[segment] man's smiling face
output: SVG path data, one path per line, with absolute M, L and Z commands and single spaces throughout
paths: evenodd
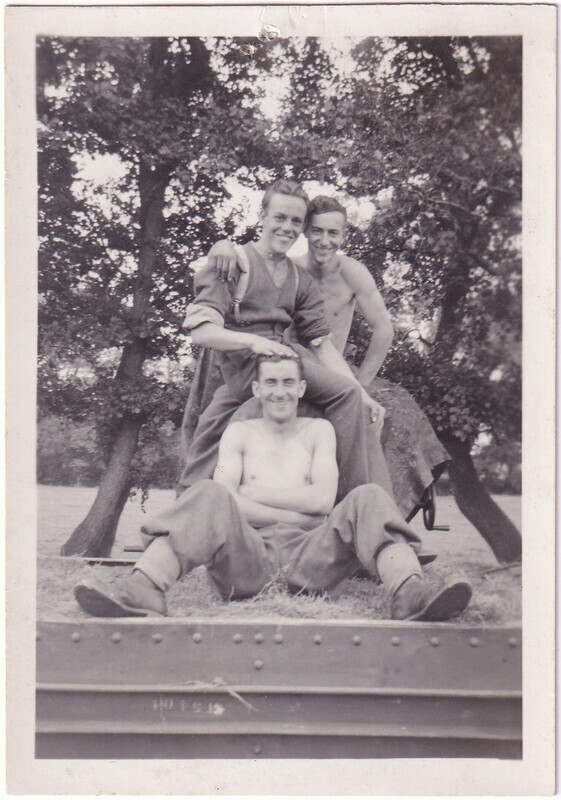
M 312 261 L 319 265 L 325 265 L 330 263 L 344 242 L 346 224 L 344 215 L 338 211 L 330 211 L 324 213 L 312 215 L 306 228 L 306 234 L 309 252 Z
M 303 397 L 306 387 L 306 382 L 300 378 L 299 366 L 294 359 L 287 358 L 280 361 L 263 362 L 259 364 L 259 370 L 258 379 L 252 385 L 254 395 L 260 399 L 262 404 L 264 417 L 279 422 L 284 422 L 296 417 L 299 398 Z
M 307 206 L 304 200 L 298 197 L 275 193 L 271 198 L 267 208 L 262 211 L 261 218 L 262 229 L 261 241 L 268 251 L 281 255 L 285 254 L 294 243 L 303 229 L 307 210 Z

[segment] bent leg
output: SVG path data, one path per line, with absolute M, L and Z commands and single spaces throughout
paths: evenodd
M 386 461 L 379 434 L 376 431 L 373 423 L 366 425 L 367 443 L 367 453 L 369 474 L 370 482 L 378 485 L 387 492 L 392 499 L 395 499 L 392 483 L 388 466 Z
M 305 589 L 309 591 L 328 591 L 334 588 L 344 579 L 351 576 L 361 566 L 381 578 L 391 592 L 395 591 L 396 584 L 414 574 L 423 575 L 412 545 L 419 545 L 419 539 L 403 519 L 391 497 L 378 486 L 370 484 L 356 488 L 340 503 L 334 508 L 327 521 L 309 533 L 292 553 L 287 580 L 291 589 Z M 382 570 L 379 562 L 381 553 L 390 546 L 394 553 L 394 559 L 384 559 Z M 396 555 L 395 547 L 400 548 L 400 556 Z
M 351 380 L 332 371 L 320 364 L 303 348 L 295 346 L 296 350 L 303 356 L 304 376 L 307 382 L 306 399 L 320 407 L 326 417 L 334 426 L 337 442 L 337 459 L 339 467 L 339 483 L 337 499 L 343 499 L 353 488 L 370 482 L 366 444 L 366 412 L 362 399 L 360 387 Z
M 223 598 L 247 597 L 259 592 L 277 571 L 277 559 L 266 537 L 251 527 L 240 513 L 233 497 L 225 487 L 213 481 L 206 480 L 198 483 L 186 491 L 165 511 L 151 518 L 143 528 L 143 533 L 157 537 L 137 562 L 136 567 L 165 592 L 178 577 L 185 575 L 197 566 L 206 565 L 210 576 Z

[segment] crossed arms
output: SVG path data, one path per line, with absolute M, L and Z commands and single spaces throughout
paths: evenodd
M 213 479 L 228 488 L 234 497 L 240 510 L 252 526 L 257 528 L 281 522 L 308 528 L 316 527 L 333 508 L 337 489 L 338 471 L 336 460 L 336 443 L 334 429 L 328 421 L 320 419 L 311 419 L 309 428 L 312 438 L 312 463 L 310 469 L 310 483 L 299 487 L 283 488 L 242 484 L 244 468 L 244 455 L 248 439 L 248 428 L 245 422 L 232 423 L 226 430 L 220 442 L 218 462 Z

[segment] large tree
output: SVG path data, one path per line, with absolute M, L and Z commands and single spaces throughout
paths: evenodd
M 97 495 L 90 511 L 61 550 L 65 554 L 108 555 L 119 517 L 132 486 L 142 482 L 133 460 L 141 437 L 149 438 L 152 430 L 182 408 L 186 392 L 162 379 L 146 365 L 163 357 L 176 357 L 181 343 L 180 322 L 191 287 L 188 264 L 225 230 L 216 226 L 214 210 L 229 196 L 223 179 L 240 168 L 267 165 L 269 147 L 255 103 L 257 90 L 247 76 L 254 68 L 230 42 L 183 39 L 44 39 L 38 42 L 38 84 L 40 215 L 39 285 L 40 293 L 40 407 L 81 419 L 96 419 L 106 466 Z M 109 156 L 118 179 L 99 187 L 82 179 L 84 159 L 91 164 Z

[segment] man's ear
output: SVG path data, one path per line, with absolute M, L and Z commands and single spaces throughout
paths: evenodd
M 253 380 L 251 385 L 254 397 L 260 397 L 259 386 L 259 384 L 257 380 Z
M 307 387 L 307 383 L 306 381 L 302 379 L 299 383 L 298 394 L 298 398 L 302 398 L 305 392 Z

